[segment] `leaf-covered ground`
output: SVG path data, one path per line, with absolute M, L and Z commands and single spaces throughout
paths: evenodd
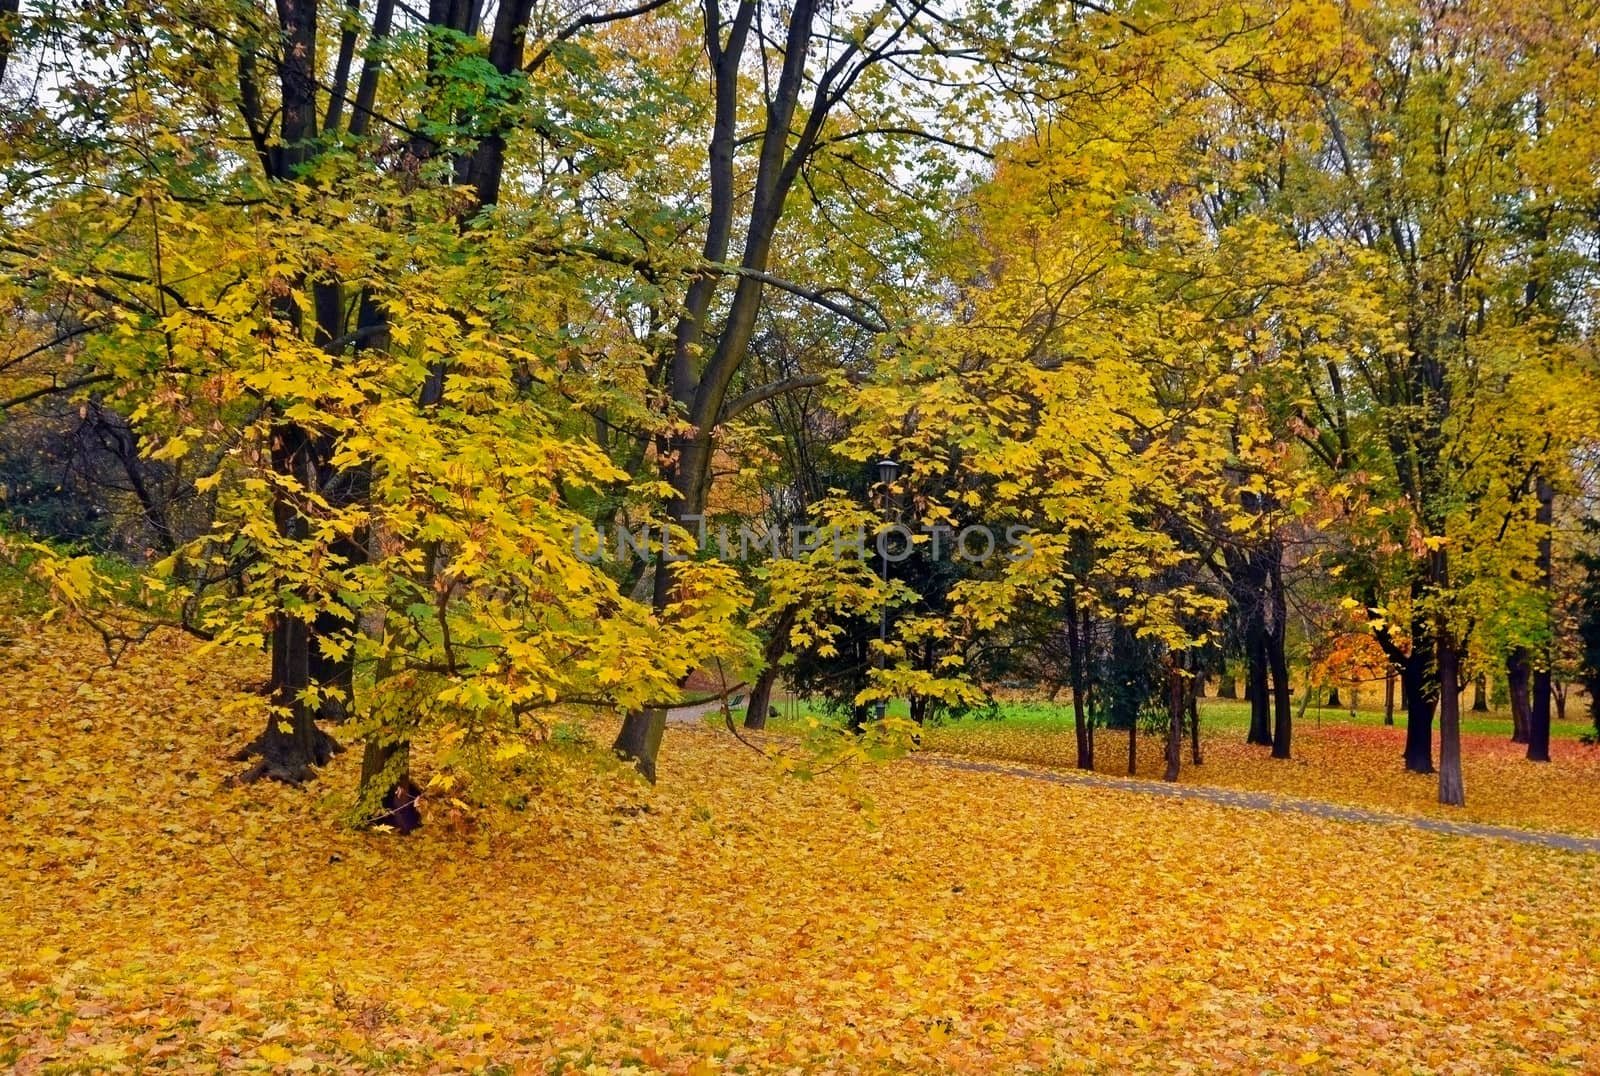
M 2 629 L 10 698 L 0 717 L 0 1062 L 26 1072 L 184 1068 L 431 1071 L 637 1068 L 670 1071 L 1596 1071 L 1600 1066 L 1600 857 L 897 763 L 798 782 L 707 728 L 671 729 L 656 790 L 603 773 L 533 801 L 514 821 L 461 830 L 437 818 L 409 840 L 342 829 L 329 795 L 351 785 L 356 760 L 342 755 L 316 789 L 224 788 L 226 747 L 250 731 L 218 708 L 221 690 L 254 667 L 228 668 L 169 638 L 105 672 L 94 644 L 60 629 L 12 623 Z
M 1600 747 L 1584 744 L 1572 736 L 1552 737 L 1550 764 L 1528 763 L 1525 745 L 1512 744 L 1505 735 L 1462 733 L 1465 808 L 1438 805 L 1438 777 L 1403 770 L 1404 727 L 1303 721 L 1295 727 L 1290 760 L 1273 760 L 1268 749 L 1244 744 L 1244 730 L 1230 723 L 1210 724 L 1202 707 L 1202 766 L 1191 766 L 1187 738 L 1179 781 L 1317 799 L 1383 810 L 1586 835 L 1600 835 Z M 1075 767 L 1076 743 L 1072 727 L 1062 724 L 969 721 L 928 730 L 923 739 L 928 748 L 957 754 L 1054 767 Z M 1096 772 L 1119 775 L 1127 774 L 1127 733 L 1098 730 L 1096 744 Z M 1137 776 L 1159 780 L 1165 768 L 1163 739 L 1142 735 L 1138 741 Z

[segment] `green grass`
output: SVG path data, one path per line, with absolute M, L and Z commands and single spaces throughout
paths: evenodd
M 1009 725 L 1070 732 L 1075 718 L 1070 701 L 1036 701 L 1000 702 L 998 720 Z M 1295 702 L 1296 727 L 1316 727 L 1324 725 L 1382 726 L 1384 722 L 1382 709 L 1359 709 L 1353 714 L 1347 708 L 1309 707 L 1301 718 L 1298 698 Z M 1248 702 L 1202 698 L 1200 705 L 1202 727 L 1214 731 L 1247 730 L 1251 714 Z M 1460 727 L 1464 733 L 1510 738 L 1513 726 L 1509 710 L 1479 714 L 1463 711 Z M 1593 728 L 1586 716 L 1582 700 L 1568 700 L 1569 716 L 1565 721 L 1553 720 L 1551 734 L 1557 738 L 1578 739 Z M 794 728 L 789 700 L 774 700 L 782 716 L 769 722 L 768 727 L 779 732 Z M 801 699 L 798 708 L 800 718 L 828 719 L 820 700 Z M 890 716 L 907 717 L 909 712 L 904 700 L 895 700 L 889 707 Z M 951 725 L 978 725 L 989 719 L 970 715 L 958 721 L 946 721 Z M 733 711 L 736 722 L 743 723 L 744 708 L 736 707 Z M 1404 710 L 1396 710 L 1396 725 L 1404 726 Z

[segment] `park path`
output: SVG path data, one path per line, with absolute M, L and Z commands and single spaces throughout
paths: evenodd
M 1405 826 L 1432 833 L 1510 841 L 1575 852 L 1600 853 L 1600 838 L 1469 822 L 1457 822 L 1417 815 L 1384 812 L 1322 801 L 1216 787 L 1097 775 L 1065 770 L 1033 768 L 1017 764 L 931 754 L 917 754 L 910 757 L 924 764 L 971 772 L 990 773 L 1060 784 L 1115 788 L 1124 791 L 1249 809 L 1303 814 L 1336 821 L 1364 824 Z

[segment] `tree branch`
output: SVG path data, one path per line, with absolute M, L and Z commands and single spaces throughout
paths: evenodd
M 731 420 L 750 408 L 766 400 L 781 394 L 803 388 L 819 387 L 827 382 L 827 376 L 822 374 L 810 374 L 791 377 L 767 384 L 743 393 L 728 403 L 724 408 L 722 416 L 723 421 Z

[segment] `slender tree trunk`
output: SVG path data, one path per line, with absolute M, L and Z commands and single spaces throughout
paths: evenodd
M 1512 743 L 1529 744 L 1531 719 L 1531 674 L 1529 653 L 1525 647 L 1516 647 L 1507 655 L 1507 683 L 1513 722 Z
M 1136 744 L 1138 723 L 1137 719 L 1130 722 L 1128 732 L 1127 772 L 1130 777 L 1137 774 L 1137 748 Z
M 1459 651 L 1452 631 L 1447 626 L 1437 629 L 1437 669 L 1441 687 L 1439 700 L 1440 738 L 1439 803 L 1458 807 L 1464 804 L 1464 790 L 1462 777 L 1460 747 L 1460 693 L 1458 689 L 1459 663 Z
M 798 615 L 798 606 L 790 605 L 781 610 L 774 622 L 763 652 L 764 665 L 753 686 L 747 707 L 744 723 L 744 727 L 758 730 L 764 728 L 769 716 L 772 690 L 779 675 L 779 663 L 788 649 L 790 632 Z
M 1385 674 L 1385 697 L 1384 726 L 1394 726 L 1396 674 L 1392 665 L 1386 665 Z
M 1272 745 L 1271 714 L 1271 698 L 1268 682 L 1269 667 L 1267 633 L 1265 626 L 1258 616 L 1248 629 L 1246 638 L 1249 662 L 1249 682 L 1247 692 L 1251 705 L 1251 719 L 1246 743 L 1268 746 Z
M 1168 657 L 1168 731 L 1165 754 L 1166 760 L 1165 780 L 1170 782 L 1178 779 L 1180 771 L 1183 725 L 1187 709 L 1188 688 L 1181 660 L 1175 653 Z
M 1085 650 L 1088 639 L 1088 618 L 1086 613 L 1081 616 L 1075 600 L 1075 591 L 1069 588 L 1065 618 L 1076 737 L 1076 763 L 1079 769 L 1092 771 L 1094 767 L 1092 731 L 1087 710 L 1088 675 Z
M 1487 679 L 1486 674 L 1480 672 L 1474 679 L 1474 692 L 1471 710 L 1475 713 L 1489 713 L 1487 694 Z
M 1550 762 L 1549 745 L 1551 726 L 1552 681 L 1551 664 L 1552 650 L 1547 629 L 1541 658 L 1533 670 L 1532 696 L 1529 714 L 1529 731 L 1527 757 L 1530 761 Z M 1538 564 L 1541 583 L 1546 593 L 1550 594 L 1552 570 L 1553 487 L 1542 475 L 1537 482 L 1538 505 L 1535 520 L 1539 529 Z
M 1280 626 L 1280 630 L 1269 634 L 1269 657 L 1272 671 L 1275 718 L 1275 726 L 1273 731 L 1271 757 L 1279 759 L 1289 759 L 1291 755 L 1292 723 L 1292 697 L 1285 651 L 1284 632 Z
M 1192 765 L 1199 766 L 1203 763 L 1198 704 L 1198 696 L 1195 692 L 1191 692 L 1188 701 L 1188 710 L 1190 729 Z
M 1566 721 L 1566 708 L 1568 689 L 1566 684 L 1552 679 L 1552 697 L 1555 707 L 1556 720 Z
M 1272 758 L 1289 759 L 1291 755 L 1292 725 L 1292 692 L 1286 655 L 1288 624 L 1287 598 L 1282 573 L 1282 541 L 1275 533 L 1271 539 L 1268 576 L 1272 625 L 1267 634 L 1267 652 L 1273 680 L 1275 721 L 1272 739 Z

